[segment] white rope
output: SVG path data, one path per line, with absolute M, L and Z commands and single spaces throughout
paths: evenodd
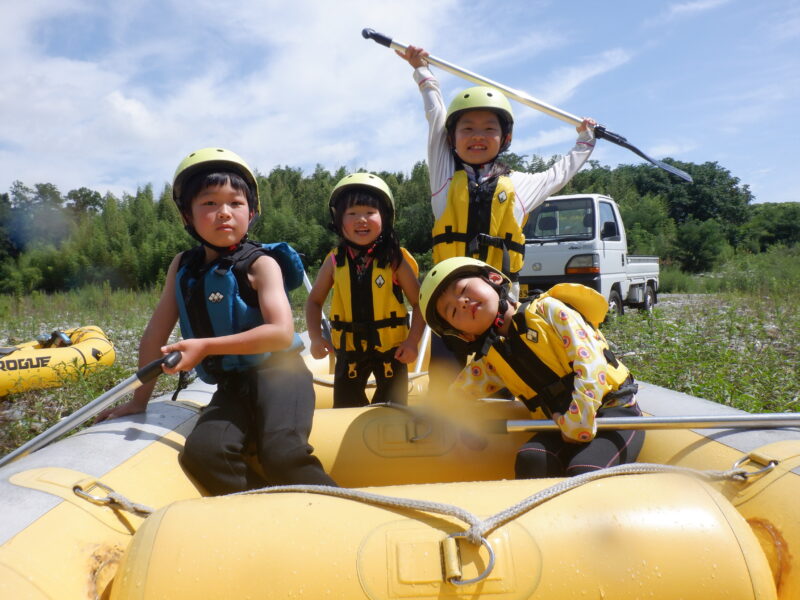
M 319 485 L 288 485 L 284 486 L 276 486 L 236 493 L 230 495 L 241 495 L 271 493 L 309 493 L 325 495 L 363 502 L 375 505 L 415 510 L 446 515 L 455 517 L 474 527 L 480 524 L 481 519 L 468 511 L 457 506 L 444 503 L 383 495 L 353 489 Z
M 462 535 L 474 544 L 478 544 L 491 532 L 535 507 L 547 501 L 592 481 L 620 475 L 662 473 L 676 473 L 693 476 L 710 481 L 740 479 L 748 473 L 743 469 L 732 469 L 725 471 L 701 471 L 684 467 L 645 463 L 631 463 L 608 468 L 564 479 L 485 519 L 481 518 L 458 506 L 439 502 L 383 495 L 354 489 L 317 485 L 292 485 L 268 487 L 236 493 L 229 496 L 275 493 L 309 493 L 331 496 L 381 506 L 439 514 L 454 517 L 470 526 Z M 93 502 L 147 517 L 154 512 L 154 508 L 133 502 L 115 491 L 109 491 L 105 498 L 93 498 Z
M 619 475 L 665 473 L 676 473 L 698 477 L 710 481 L 716 481 L 737 478 L 743 470 L 717 471 L 701 471 L 689 468 L 669 465 L 645 463 L 630 463 L 586 473 L 564 479 L 556 484 L 536 493 L 471 527 L 464 535 L 471 541 L 478 540 L 491 532 L 524 513 L 541 504 L 560 495 L 593 481 Z
M 482 538 L 501 526 L 533 508 L 549 500 L 592 481 L 620 475 L 659 473 L 663 472 L 685 474 L 711 481 L 717 481 L 729 479 L 739 479 L 747 473 L 742 469 L 733 469 L 726 471 L 701 471 L 684 467 L 645 463 L 631 463 L 608 468 L 564 479 L 556 484 L 538 492 L 511 506 L 485 519 L 481 519 L 467 510 L 451 504 L 382 495 L 353 489 L 314 485 L 297 485 L 277 486 L 237 493 L 231 495 L 274 493 L 310 493 L 326 495 L 378 505 L 440 514 L 455 517 L 468 524 L 470 528 L 462 534 L 473 544 L 480 544 Z
M 109 504 L 115 508 L 119 508 L 126 511 L 146 517 L 150 515 L 154 512 L 154 509 L 148 506 L 130 501 L 124 496 L 116 492 L 112 492 L 108 494 Z

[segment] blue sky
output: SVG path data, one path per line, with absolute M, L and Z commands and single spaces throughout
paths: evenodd
M 796 113 L 800 103 L 800 4 L 792 0 L 561 1 L 527 0 L 356 0 L 279 2 L 272 0 L 28 0 L 1 3 L 0 53 L 0 193 L 8 190 L 12 182 L 55 184 L 64 193 L 81 186 L 120 194 L 152 182 L 159 193 L 184 155 L 202 146 L 222 146 L 236 151 L 264 174 L 280 164 L 312 171 L 314 167 L 406 171 L 425 156 L 426 125 L 410 67 L 387 49 L 360 37 L 361 28 L 371 27 L 403 42 L 423 46 L 434 55 L 518 89 L 576 115 L 591 116 L 656 158 L 670 157 L 692 163 L 717 162 L 750 187 L 757 201 L 798 201 L 793 151 L 799 137 Z M 517 104 L 513 152 L 548 157 L 571 148 L 574 128 Z M 609 166 L 642 162 L 635 154 L 601 141 L 592 157 Z M 438 71 L 447 100 L 470 83 Z

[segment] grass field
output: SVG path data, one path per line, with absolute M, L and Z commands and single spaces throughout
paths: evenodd
M 661 294 L 660 302 L 650 316 L 629 311 L 625 316 L 602 327 L 613 348 L 638 379 L 753 412 L 798 411 L 800 398 L 800 308 L 795 296 L 800 282 L 800 251 L 793 249 L 737 258 L 715 274 L 704 277 L 691 277 L 665 269 L 662 289 L 680 293 Z M 135 372 L 138 339 L 158 298 L 158 292 L 113 291 L 106 286 L 50 295 L 38 294 L 25 297 L 0 296 L 0 345 L 11 345 L 35 338 L 38 334 L 81 325 L 98 325 L 115 344 L 118 359 L 113 366 L 59 388 L 26 392 L 0 398 L 0 455 L 6 454 Z M 291 295 L 298 331 L 306 328 L 302 310 L 306 292 L 297 290 Z M 164 393 L 175 388 L 176 378 L 161 377 L 156 392 Z

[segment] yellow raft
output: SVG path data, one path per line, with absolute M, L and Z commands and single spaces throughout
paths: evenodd
M 116 359 L 113 345 L 100 328 L 93 326 L 85 326 L 59 332 L 69 345 L 57 345 L 49 346 L 38 341 L 30 341 L 16 346 L 0 348 L 0 396 L 34 389 L 56 387 L 75 379 L 100 365 L 112 365 Z
M 316 411 L 311 441 L 326 469 L 343 488 L 336 490 L 272 490 L 209 499 L 181 469 L 177 459 L 185 438 L 214 389 L 195 383 L 173 403 L 167 396 L 152 401 L 146 413 L 97 425 L 0 468 L 0 598 L 208 599 L 277 598 L 407 599 L 412 598 L 582 599 L 587 598 L 800 599 L 800 526 L 795 507 L 800 491 L 800 430 L 681 430 L 649 431 L 640 461 L 627 472 L 607 471 L 592 479 L 512 481 L 514 453 L 530 433 L 469 433 L 451 422 L 388 406 Z M 740 411 L 643 383 L 639 399 L 646 413 L 659 416 L 734 415 Z M 477 417 L 488 421 L 530 418 L 519 402 L 488 401 L 478 404 Z M 696 469 L 698 476 L 675 470 Z

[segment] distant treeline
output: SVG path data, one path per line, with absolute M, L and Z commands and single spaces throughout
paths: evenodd
M 0 293 L 25 294 L 35 290 L 50 292 L 107 282 L 114 288 L 144 289 L 160 284 L 173 255 L 195 243 L 185 232 L 172 200 L 169 184 L 156 196 L 151 184 L 137 190 L 136 195 L 102 195 L 88 188 L 73 189 L 65 195 L 52 184 L 39 182 L 30 187 L 16 180 L 8 193 L 0 194 Z M 649 165 L 624 165 L 611 169 L 592 160 L 560 193 L 607 193 L 620 204 L 629 239 L 630 253 L 654 254 L 688 272 L 705 272 L 736 252 L 758 253 L 777 245 L 791 246 L 800 242 L 800 203 L 754 204 L 749 187 L 716 163 L 694 164 L 668 161 L 693 175 L 694 184 L 684 183 Z M 333 185 L 346 174 L 344 168 L 332 173 L 319 166 L 308 176 L 299 169 L 279 165 L 266 176 L 258 175 L 263 214 L 251 231 L 251 238 L 261 241 L 289 241 L 314 269 L 337 240 L 328 228 L 327 199 Z M 430 266 L 430 233 L 432 225 L 427 166 L 422 162 L 415 165 L 410 174 L 379 172 L 393 190 L 397 207 L 396 229 L 402 244 L 417 257 L 423 270 Z M 503 158 L 513 169 L 531 172 L 542 171 L 555 161 L 506 153 Z

